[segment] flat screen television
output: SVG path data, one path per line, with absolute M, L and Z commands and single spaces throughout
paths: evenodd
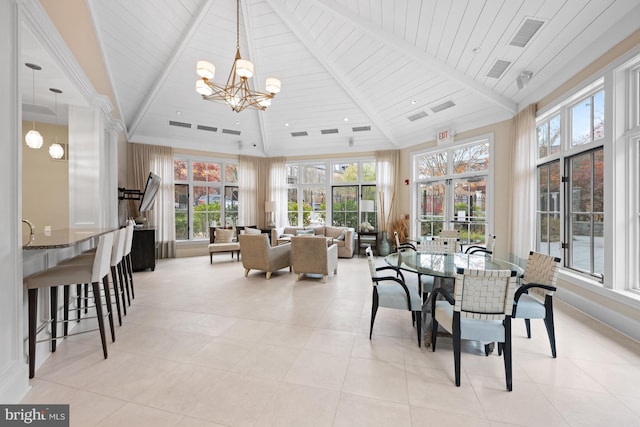
M 145 188 L 140 199 L 139 211 L 140 213 L 152 210 L 161 181 L 160 177 L 151 172 L 150 173 L 146 182 Z

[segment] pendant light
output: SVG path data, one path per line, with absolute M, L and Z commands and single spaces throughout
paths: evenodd
M 41 134 L 35 129 L 35 121 L 32 121 L 32 129 L 26 134 L 25 139 L 27 146 L 34 149 L 38 149 L 42 147 L 43 143 L 43 138 Z M 38 71 L 42 69 L 39 65 L 28 63 L 24 64 L 32 70 L 32 104 L 35 105 L 35 71 L 38 70 Z
M 57 138 L 57 134 L 55 137 L 55 142 L 49 146 L 49 155 L 54 159 L 58 160 L 63 158 L 64 154 L 64 149 L 61 144 L 58 143 Z M 55 94 L 55 107 L 56 121 L 57 123 L 58 116 L 57 95 L 62 93 L 62 91 L 54 88 L 50 88 L 50 91 Z

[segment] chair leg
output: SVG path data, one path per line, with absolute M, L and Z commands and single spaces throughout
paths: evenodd
M 524 319 L 526 328 L 527 336 L 527 338 L 531 339 L 531 330 L 530 319 Z
M 378 308 L 378 297 L 377 290 L 374 289 L 372 300 L 372 309 L 371 313 L 370 330 L 370 341 L 372 337 L 372 331 L 376 316 Z
M 133 277 L 132 262 L 131 253 L 128 253 L 130 254 L 126 257 L 127 259 L 127 269 L 129 277 L 129 282 L 131 289 L 131 299 L 135 299 L 135 294 Z
M 460 387 L 461 377 L 461 344 L 460 321 L 460 316 L 459 312 L 455 312 L 453 322 L 453 344 L 454 358 L 455 380 L 456 386 Z
M 84 301 L 85 305 L 84 312 L 86 315 L 88 312 L 88 306 L 89 292 L 88 285 L 86 282 L 84 285 Z
M 210 251 L 210 264 L 212 264 L 212 254 Z
M 435 318 L 435 317 L 432 316 L 432 321 L 431 340 L 432 352 L 435 352 L 436 346 L 438 323 Z
M 57 286 L 50 286 L 50 294 L 51 324 L 51 351 L 54 352 L 56 351 L 57 341 L 57 316 L 58 308 L 57 310 L 58 296 L 58 290 Z
M 109 290 L 108 276 L 106 274 L 103 279 L 103 287 L 105 296 L 107 312 L 112 340 L 112 342 L 115 342 L 115 331 L 113 319 L 113 313 L 110 293 Z M 101 304 L 99 293 L 97 299 L 94 294 L 94 298 L 96 306 Z
M 122 326 L 122 321 L 121 310 L 118 286 L 118 279 L 117 275 L 116 266 L 111 266 L 111 272 L 113 284 L 114 296 L 116 304 L 118 319 L 119 326 Z
M 29 379 L 33 378 L 35 374 L 36 346 L 36 334 L 37 310 L 38 288 L 28 289 L 28 324 L 29 346 Z
M 104 325 L 104 320 L 102 306 L 100 302 L 100 298 L 99 282 L 93 282 L 92 286 L 94 294 L 94 298 L 96 299 L 96 314 L 98 322 L 98 326 L 100 334 L 104 358 L 107 359 L 108 354 L 107 349 L 106 339 Z
M 77 283 L 76 288 L 76 321 L 79 322 L 81 317 L 82 299 L 82 285 Z
M 418 342 L 420 348 L 421 347 L 422 331 L 422 312 L 420 311 L 415 311 L 416 322 L 416 326 L 418 338 Z
M 122 266 L 121 268 L 123 272 L 124 281 L 123 285 L 125 293 L 126 291 L 127 305 L 130 306 L 131 304 L 131 298 L 130 293 L 129 278 L 127 270 L 126 259 L 126 257 L 123 257 Z M 123 306 L 124 304 L 124 297 L 123 299 Z
M 511 331 L 511 317 L 506 317 L 504 321 L 505 333 L 505 341 L 503 345 L 503 353 L 505 369 L 506 382 L 506 386 L 508 391 L 512 391 L 512 354 Z
M 556 350 L 556 346 L 554 324 L 553 309 L 551 296 L 546 296 L 545 301 L 545 310 L 546 312 L 544 321 L 547 331 L 549 338 L 553 359 L 557 356 Z

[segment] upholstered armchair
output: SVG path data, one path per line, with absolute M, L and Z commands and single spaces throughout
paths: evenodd
M 245 270 L 245 278 L 252 269 L 261 270 L 266 272 L 266 278 L 269 279 L 274 271 L 287 267 L 291 270 L 290 255 L 291 245 L 284 245 L 273 247 L 269 244 L 268 236 L 265 234 L 242 234 L 238 236 L 240 244 L 240 250 L 243 266 Z
M 228 229 L 222 229 L 216 228 L 214 232 L 213 241 L 208 246 L 210 257 L 210 262 L 212 265 L 213 254 L 216 253 L 227 252 L 231 252 L 231 258 L 233 259 L 234 252 L 237 254 L 239 259 L 240 246 L 239 243 L 233 241 L 234 234 L 234 230 Z
M 296 281 L 298 281 L 301 274 L 323 274 L 323 283 L 326 283 L 328 276 L 331 272 L 337 275 L 338 257 L 338 248 L 336 244 L 327 245 L 327 240 L 325 237 L 313 236 L 291 237 L 291 264 L 293 272 L 296 274 Z

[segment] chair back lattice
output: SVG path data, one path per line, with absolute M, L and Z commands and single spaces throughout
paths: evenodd
M 376 286 L 376 282 L 373 279 L 377 277 L 377 275 L 374 257 L 373 258 L 373 253 L 370 247 L 366 247 L 365 252 L 367 257 L 370 273 L 372 280 L 373 284 L 373 286 Z
M 513 300 L 517 285 L 515 273 L 509 270 L 476 270 L 459 268 L 456 275 L 454 291 L 454 311 L 460 312 L 460 317 L 482 320 L 503 320 L 507 315 L 511 315 L 513 308 Z
M 441 231 L 438 237 L 445 238 L 458 238 L 460 237 L 460 233 L 459 230 L 441 230 Z
M 420 243 L 420 250 L 422 251 L 436 253 L 448 253 L 452 252 L 450 247 L 448 246 L 447 242 L 439 239 L 435 239 L 431 240 L 425 240 Z
M 522 284 L 537 283 L 556 287 L 557 275 L 560 264 L 560 258 L 535 252 L 530 252 L 523 276 L 521 282 Z M 548 295 L 553 295 L 553 291 L 551 291 L 540 289 L 535 289 L 536 293 L 543 296 Z

